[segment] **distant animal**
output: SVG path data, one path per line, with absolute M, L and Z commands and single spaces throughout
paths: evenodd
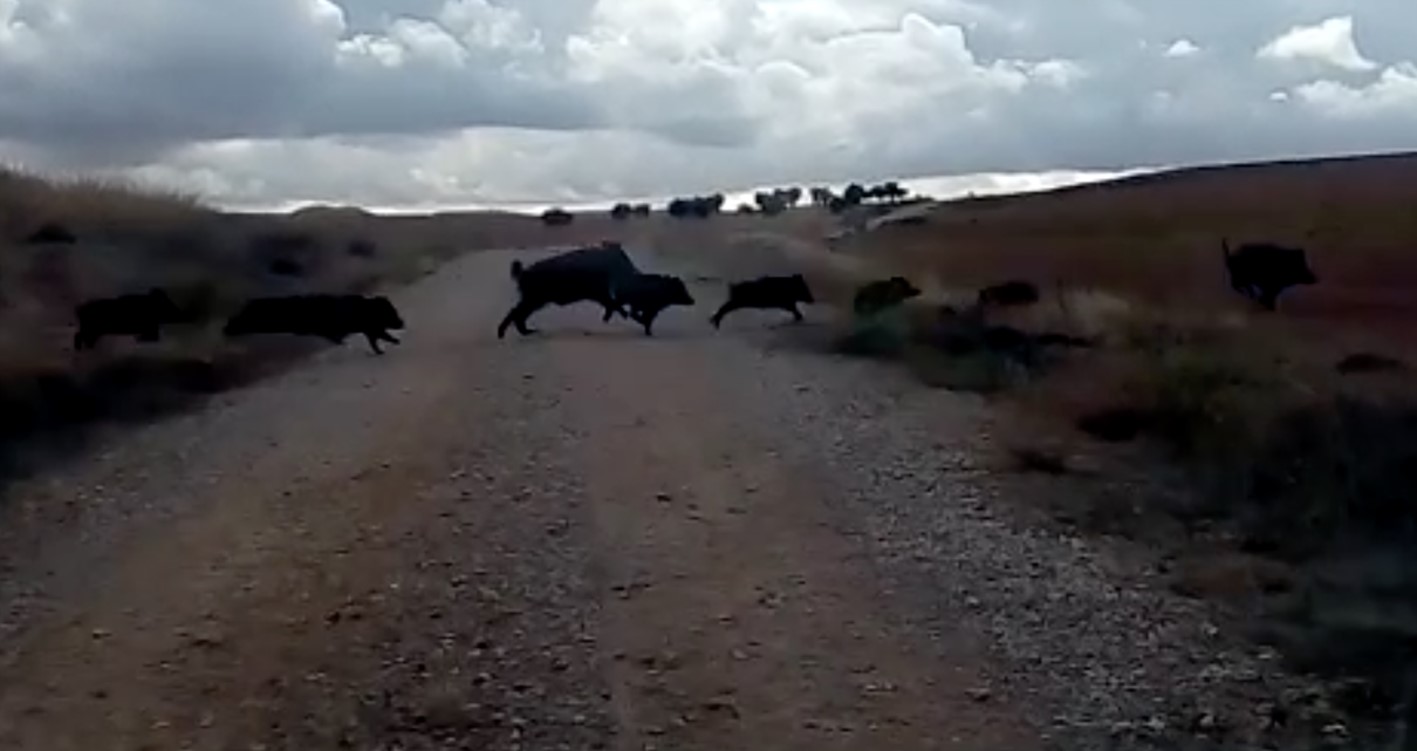
M 499 324 L 497 331 L 499 339 L 504 337 L 508 327 L 515 325 L 519 334 L 528 335 L 536 331 L 526 326 L 527 319 L 539 309 L 549 304 L 563 306 L 583 301 L 596 302 L 604 308 L 603 322 L 608 322 L 613 314 L 629 317 L 616 299 L 616 286 L 625 279 L 641 273 L 618 242 L 604 241 L 598 245 L 574 249 L 527 265 L 518 260 L 511 263 L 511 276 L 517 285 L 519 300 Z
M 1400 371 L 1406 369 L 1406 365 L 1402 361 L 1388 356 L 1371 353 L 1361 352 L 1348 355 L 1340 360 L 1334 367 L 1337 372 L 1343 375 L 1383 372 Z
M 874 281 L 858 288 L 853 299 L 853 310 L 859 316 L 873 315 L 881 311 L 899 306 L 907 300 L 919 296 L 922 292 L 909 281 L 902 276 L 894 276 L 888 279 Z
M 571 224 L 574 220 L 574 215 L 560 208 L 551 208 L 543 212 L 541 216 L 542 222 L 548 226 L 563 226 Z
M 223 331 L 225 336 L 234 338 L 255 334 L 272 334 L 279 333 L 320 337 L 340 345 L 350 334 L 363 334 L 375 354 L 384 354 L 378 342 L 400 343 L 388 330 L 401 330 L 406 325 L 392 302 L 385 296 L 335 295 L 318 294 L 257 298 L 250 300 L 225 324 Z
M 775 309 L 790 312 L 796 321 L 802 321 L 803 317 L 797 306 L 798 303 L 813 304 L 816 300 L 801 273 L 787 276 L 766 276 L 730 284 L 728 292 L 728 298 L 710 319 L 717 329 L 726 315 L 739 309 Z
M 1222 252 L 1230 283 L 1234 290 L 1258 303 L 1265 310 L 1272 311 L 1276 310 L 1278 297 L 1291 286 L 1315 284 L 1320 280 L 1308 264 L 1305 249 L 1266 243 L 1248 243 L 1240 245 L 1232 252 L 1227 239 L 1222 239 Z
M 155 287 L 145 293 L 124 295 L 87 301 L 76 307 L 77 330 L 73 338 L 74 350 L 91 349 L 104 335 L 131 335 L 139 342 L 157 342 L 163 325 L 184 321 L 184 314 L 163 289 Z
M 638 274 L 624 278 L 617 284 L 615 292 L 616 301 L 629 309 L 629 317 L 642 325 L 647 336 L 652 336 L 652 328 L 655 318 L 665 309 L 673 305 L 692 306 L 695 302 L 683 281 L 677 277 L 660 274 Z
M 1040 298 L 1039 291 L 1035 285 L 1029 282 L 1021 280 L 1012 280 L 989 286 L 984 288 L 979 291 L 977 300 L 980 305 L 1011 306 L 1019 306 L 1035 304 Z

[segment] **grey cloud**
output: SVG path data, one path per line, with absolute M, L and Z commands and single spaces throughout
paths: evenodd
M 37 0 L 22 0 L 14 19 L 24 25 L 0 40 L 0 131 L 0 135 L 114 162 L 151 159 L 165 148 L 186 143 L 245 137 L 288 138 L 380 132 L 429 133 L 480 125 L 561 128 L 593 127 L 600 123 L 596 110 L 582 94 L 537 71 L 537 60 L 517 70 L 515 57 L 494 49 L 467 49 L 466 65 L 453 70 L 420 65 L 416 59 L 399 69 L 339 64 L 336 44 L 357 34 L 339 22 L 338 7 L 323 0 L 246 0 L 240 4 L 211 0 L 159 0 L 124 5 L 100 0 L 65 0 L 72 23 L 57 15 L 36 13 Z M 403 14 L 432 5 L 410 2 L 394 9 Z
M 66 164 L 130 168 L 140 175 L 200 188 L 223 200 L 251 203 L 326 197 L 380 203 L 584 200 L 778 182 L 909 177 L 976 171 L 1120 168 L 1417 146 L 1417 103 L 1406 109 L 1398 89 L 1382 89 L 1382 106 L 1364 105 L 1374 83 L 1416 55 L 1410 46 L 1417 10 L 1406 0 L 1269 0 L 1235 3 L 1110 0 L 1067 4 L 1044 0 L 344 0 L 333 17 L 327 0 L 134 0 L 0 0 L 0 21 L 19 2 L 11 25 L 0 29 L 0 153 Z M 1356 45 L 1373 70 L 1318 68 L 1257 58 L 1258 50 L 1291 28 L 1352 15 Z M 1181 38 L 1200 49 L 1181 58 L 1165 54 Z M 1349 107 L 1340 118 L 1323 107 Z

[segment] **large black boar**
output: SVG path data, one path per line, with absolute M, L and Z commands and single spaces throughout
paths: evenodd
M 797 303 L 812 304 L 815 300 L 802 274 L 795 274 L 788 276 L 766 276 L 756 279 L 730 284 L 728 298 L 710 320 L 717 329 L 726 315 L 736 310 L 753 308 L 782 310 L 792 313 L 795 321 L 804 320 Z
M 223 332 L 229 338 L 261 333 L 281 333 L 322 337 L 336 344 L 342 344 L 345 338 L 357 332 L 364 335 L 374 353 L 382 355 L 379 340 L 397 344 L 399 340 L 389 333 L 389 329 L 402 330 L 405 324 L 392 302 L 384 296 L 365 297 L 357 295 L 304 295 L 294 296 L 257 298 L 250 301 L 228 321 Z
M 510 274 L 516 283 L 520 299 L 498 326 L 498 339 L 503 338 L 508 327 L 514 324 L 519 334 L 528 335 L 536 331 L 526 326 L 528 317 L 549 303 L 563 306 L 584 301 L 596 302 L 604 308 L 603 321 L 609 321 L 613 314 L 627 315 L 616 299 L 616 286 L 624 280 L 638 274 L 639 270 L 619 243 L 606 241 L 595 247 L 581 248 L 556 255 L 524 266 L 520 261 L 513 261 Z
M 859 316 L 870 316 L 887 309 L 897 307 L 909 299 L 919 296 L 922 292 L 902 276 L 894 276 L 889 279 L 875 281 L 858 288 L 853 300 L 853 310 Z
M 653 321 L 665 308 L 675 305 L 692 306 L 695 302 L 681 278 L 659 274 L 639 274 L 621 280 L 616 289 L 616 300 L 629 309 L 629 317 L 643 325 L 646 336 L 652 336 Z
M 73 345 L 76 350 L 91 349 L 103 335 L 132 335 L 137 341 L 154 342 L 160 340 L 160 330 L 163 325 L 184 321 L 183 313 L 161 288 L 153 288 L 142 294 L 131 294 L 110 298 L 87 301 L 75 309 L 78 327 L 73 339 Z
M 1232 252 L 1227 239 L 1222 239 L 1222 248 L 1226 267 L 1232 289 L 1253 300 L 1267 311 L 1276 310 L 1278 298 L 1287 288 L 1298 285 L 1312 285 L 1318 282 L 1317 276 L 1309 266 L 1304 249 L 1265 243 L 1244 243 Z

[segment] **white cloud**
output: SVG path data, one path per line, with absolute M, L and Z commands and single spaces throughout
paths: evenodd
M 1296 87 L 1294 94 L 1301 102 L 1326 116 L 1342 119 L 1363 119 L 1384 116 L 1398 116 L 1417 119 L 1417 64 L 1404 63 L 1384 70 L 1377 80 L 1365 86 L 1356 87 L 1329 80 L 1320 80 Z
M 1263 46 L 1257 53 L 1260 59 L 1280 61 L 1303 61 L 1319 63 L 1351 71 L 1369 71 L 1377 68 L 1377 64 L 1365 58 L 1358 48 L 1354 36 L 1354 21 L 1352 16 L 1331 17 L 1313 26 L 1296 26 Z
M 1200 47 L 1189 39 L 1182 38 L 1177 40 L 1168 47 L 1163 55 L 1170 58 L 1180 58 L 1191 57 L 1201 52 Z

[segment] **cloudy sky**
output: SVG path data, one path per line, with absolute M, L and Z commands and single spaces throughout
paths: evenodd
M 714 0 L 0 0 L 0 159 L 42 169 L 119 172 L 199 192 L 221 205 L 248 206 L 315 200 L 382 206 L 419 206 L 592 201 L 760 185 L 979 173 L 1108 170 L 1225 160 L 1417 147 L 1417 1 L 1397 0 Z

